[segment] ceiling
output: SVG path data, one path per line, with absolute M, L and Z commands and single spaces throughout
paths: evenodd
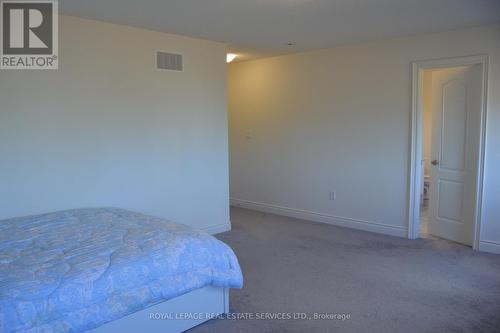
M 243 60 L 362 42 L 425 33 L 442 31 L 500 22 L 500 0 L 140 0 L 62 0 L 59 7 L 63 14 L 133 26 L 227 43 L 230 51 L 239 54 L 238 60 Z M 293 45 L 287 45 L 291 41 Z

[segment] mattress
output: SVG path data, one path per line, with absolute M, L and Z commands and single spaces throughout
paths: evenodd
M 81 332 L 191 291 L 209 285 L 226 288 L 241 288 L 243 283 L 242 275 L 236 256 L 228 246 L 205 232 L 159 218 L 114 208 L 72 210 L 0 221 L 0 332 Z

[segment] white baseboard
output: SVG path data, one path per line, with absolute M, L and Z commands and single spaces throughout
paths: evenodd
M 366 221 L 357 219 L 341 217 L 327 214 L 292 208 L 263 203 L 255 202 L 233 198 L 230 201 L 232 206 L 240 207 L 263 212 L 286 216 L 294 218 L 324 223 L 361 230 L 406 238 L 408 233 L 408 228 L 388 225 L 370 221 Z
M 493 242 L 487 241 L 480 241 L 479 247 L 479 251 L 487 252 L 496 254 L 500 254 L 500 243 Z
M 217 234 L 229 231 L 231 231 L 231 226 L 230 221 L 229 223 L 225 223 L 217 225 L 200 228 L 204 231 L 212 235 L 216 235 Z

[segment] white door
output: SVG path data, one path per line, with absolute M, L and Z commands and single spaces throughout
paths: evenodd
M 472 245 L 473 241 L 476 209 L 476 196 L 480 134 L 480 115 L 482 84 L 480 66 L 471 66 L 432 71 L 432 99 L 433 121 L 431 193 L 431 222 L 428 228 L 431 234 L 447 239 L 468 245 Z

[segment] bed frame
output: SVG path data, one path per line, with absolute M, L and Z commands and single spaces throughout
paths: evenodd
M 229 290 L 224 288 L 218 288 L 209 286 L 194 291 L 134 313 L 115 321 L 103 325 L 91 331 L 93 333 L 125 333 L 129 332 L 174 333 L 180 333 L 203 323 L 211 319 L 209 315 L 217 315 L 228 313 L 229 309 Z M 185 318 L 187 314 L 189 318 Z

